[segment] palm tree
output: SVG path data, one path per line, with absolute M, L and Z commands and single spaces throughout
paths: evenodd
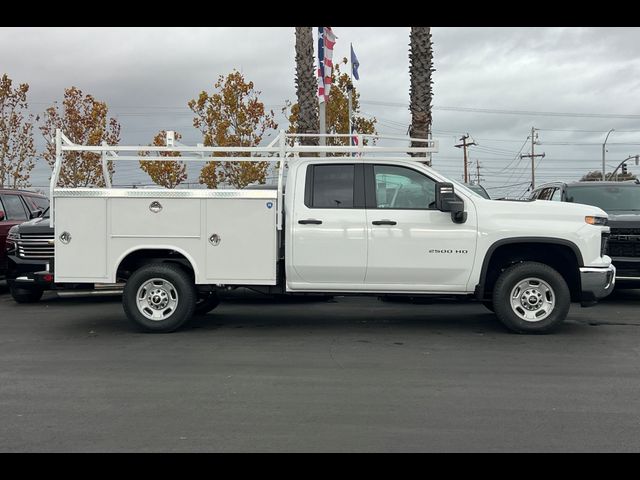
M 432 83 L 431 74 L 434 70 L 433 65 L 433 57 L 430 27 L 411 27 L 410 38 L 410 109 L 412 117 L 409 133 L 412 138 L 429 138 L 431 133 L 432 117 L 431 107 L 432 95 Z M 412 142 L 412 147 L 424 146 L 424 142 Z M 414 156 L 427 156 L 421 153 Z M 430 164 L 430 161 L 425 163 Z
M 296 59 L 296 91 L 299 108 L 299 113 L 297 125 L 297 133 L 319 133 L 318 103 L 316 94 L 317 90 L 317 82 L 314 72 L 314 53 L 312 27 L 295 27 L 295 31 L 296 41 L 295 45 Z M 299 142 L 303 145 L 318 145 L 318 137 L 302 137 Z

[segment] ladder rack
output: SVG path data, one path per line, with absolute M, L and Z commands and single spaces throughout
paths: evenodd
M 359 160 L 372 159 L 389 161 L 400 160 L 406 161 L 409 154 L 424 154 L 413 158 L 417 161 L 431 160 L 431 154 L 438 151 L 438 141 L 431 139 L 421 139 L 394 135 L 352 134 L 288 134 L 282 129 L 271 143 L 265 146 L 246 147 L 238 146 L 217 147 L 200 144 L 196 146 L 187 146 L 175 141 L 173 131 L 167 132 L 166 146 L 129 146 L 101 144 L 92 146 L 75 144 L 57 128 L 55 137 L 56 147 L 56 157 L 50 183 L 50 224 L 54 226 L 54 199 L 65 152 L 92 152 L 100 155 L 104 182 L 107 189 L 112 188 L 108 167 L 108 161 L 154 161 L 209 162 L 213 161 L 254 162 L 267 162 L 278 163 L 277 199 L 278 203 L 277 229 L 282 229 L 282 203 L 284 166 L 286 162 L 309 159 L 324 159 L 349 158 L 355 161 L 354 154 Z M 324 140 L 331 139 L 342 139 L 351 137 L 357 139 L 357 146 L 311 145 L 300 145 L 294 139 L 312 137 Z M 396 141 L 402 145 L 384 146 L 373 145 L 378 141 Z M 160 155 L 160 153 L 179 152 L 187 155 L 177 157 Z M 411 147 L 411 143 L 421 143 L 425 146 Z M 142 156 L 141 151 L 156 155 Z M 214 156 L 214 154 L 227 154 L 224 156 Z M 364 145 L 365 139 L 370 145 Z M 328 157 L 328 152 L 334 156 Z

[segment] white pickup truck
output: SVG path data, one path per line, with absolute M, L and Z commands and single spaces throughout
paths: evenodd
M 158 190 L 110 188 L 107 161 L 137 161 L 141 146 L 79 146 L 57 131 L 57 158 L 51 180 L 51 221 L 55 231 L 55 283 L 126 283 L 122 302 L 128 319 L 147 332 L 175 331 L 197 312 L 206 312 L 218 305 L 218 291 L 242 285 L 262 292 L 294 295 L 314 293 L 330 294 L 459 296 L 482 302 L 513 332 L 540 333 L 552 331 L 565 319 L 572 300 L 586 306 L 612 292 L 616 272 L 604 250 L 608 232 L 606 212 L 596 207 L 569 203 L 488 200 L 461 185 L 446 178 L 408 154 L 437 152 L 437 142 L 399 137 L 378 137 L 376 145 L 364 145 L 362 134 L 358 146 L 293 146 L 291 136 L 282 132 L 266 147 L 190 147 L 175 143 L 169 133 L 166 147 L 143 147 L 151 152 L 144 160 L 173 161 L 159 152 L 181 151 L 183 161 L 277 161 L 278 184 L 272 188 L 232 190 L 190 189 Z M 104 168 L 106 188 L 61 188 L 56 185 L 66 152 L 99 152 Z M 411 140 L 424 142 L 424 147 L 408 147 Z

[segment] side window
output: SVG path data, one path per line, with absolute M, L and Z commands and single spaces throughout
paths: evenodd
M 36 209 L 45 210 L 49 207 L 49 203 L 48 199 L 39 197 L 29 197 L 29 200 L 34 204 L 35 204 Z
M 324 165 L 309 165 L 307 172 L 307 182 L 305 196 L 305 204 L 311 208 L 354 208 L 354 192 L 355 166 L 352 164 L 341 165 L 328 164 Z
M 3 203 L 6 209 L 5 212 L 8 220 L 26 220 L 28 219 L 26 211 L 20 198 L 18 195 L 4 195 L 2 197 Z
M 389 165 L 374 165 L 376 208 L 383 209 L 435 209 L 435 181 L 420 173 L 409 168 Z
M 560 188 L 556 188 L 553 193 L 551 197 L 551 201 L 561 201 L 562 191 L 562 189 Z

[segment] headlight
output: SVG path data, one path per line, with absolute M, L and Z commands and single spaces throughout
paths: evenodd
M 606 217 L 590 216 L 585 216 L 585 221 L 587 224 L 596 225 L 606 226 L 608 224 L 608 220 Z
M 7 236 L 7 240 L 9 240 L 16 241 L 20 239 L 20 235 L 18 232 L 18 227 L 17 225 L 12 227 L 9 231 Z

